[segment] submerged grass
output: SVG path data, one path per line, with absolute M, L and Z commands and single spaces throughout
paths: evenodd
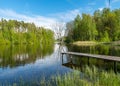
M 118 72 L 117 74 L 112 71 L 107 72 L 105 71 L 99 71 L 97 68 L 93 67 L 91 68 L 87 67 L 85 68 L 85 72 L 86 73 L 82 74 L 82 78 L 81 76 L 81 72 L 79 71 L 75 71 L 71 73 L 67 73 L 63 76 L 58 75 L 56 78 L 53 79 L 56 81 L 54 81 L 56 84 L 56 86 L 120 86 L 120 75 Z
M 63 74 L 65 75 L 60 75 L 58 74 L 57 76 L 53 76 L 52 75 L 51 80 L 47 80 L 44 78 L 36 83 L 34 83 L 30 82 L 29 85 L 25 83 L 24 82 L 20 85 L 16 83 L 15 83 L 12 85 L 7 85 L 10 86 L 120 86 L 120 75 L 118 72 L 117 74 L 112 71 L 107 72 L 105 71 L 100 71 L 95 67 L 89 68 L 91 67 L 86 67 L 84 71 L 84 73 L 79 70 L 75 70 L 75 71 L 68 73 Z M 0 85 L 1 86 L 6 86 L 4 85 Z M 31 83 L 33 84 L 30 84 Z
M 47 84 L 44 86 L 120 86 L 120 75 L 118 72 L 117 74 L 112 71 L 107 72 L 105 71 L 100 71 L 95 67 L 89 68 L 91 67 L 86 67 L 83 74 L 80 70 L 76 70 L 70 73 L 67 73 L 63 75 L 64 76 L 59 75 L 52 77 L 52 82 L 51 80 L 48 84 L 44 79 L 44 82 L 42 82 Z M 52 83 L 54 84 L 51 84 Z

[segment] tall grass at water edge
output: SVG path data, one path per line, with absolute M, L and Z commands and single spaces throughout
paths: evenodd
M 22 84 L 19 84 L 15 83 L 12 85 L 7 85 L 10 86 L 120 86 L 120 75 L 119 73 L 115 73 L 112 71 L 107 72 L 105 71 L 100 71 L 95 67 L 87 67 L 86 66 L 85 71 L 84 73 L 79 70 L 75 70 L 75 71 L 68 73 L 63 74 L 65 75 L 60 75 L 58 74 L 57 76 L 53 76 L 52 75 L 51 80 L 47 80 L 46 78 L 41 79 L 43 80 L 38 81 L 31 83 L 33 82 L 29 82 L 32 84 L 27 85 L 27 83 L 23 83 L 25 82 L 23 80 Z M 4 84 L 2 85 L 0 85 L 1 86 L 5 86 Z

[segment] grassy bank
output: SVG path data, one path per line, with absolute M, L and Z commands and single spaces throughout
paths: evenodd
M 119 86 L 120 84 L 120 74 L 118 73 L 116 74 L 112 71 L 107 72 L 105 71 L 99 71 L 97 68 L 93 67 L 91 68 L 87 67 L 86 66 L 85 71 L 84 73 L 80 72 L 82 71 L 76 70 L 74 72 L 63 74 L 65 75 L 59 75 L 51 77 L 51 79 L 50 80 L 46 80 L 44 77 L 41 81 L 36 81 L 34 82 L 35 83 L 29 82 L 33 84 L 28 85 L 26 82 L 25 85 L 23 81 L 21 85 L 17 85 L 15 82 L 12 86 Z M 10 84 L 9 86 L 11 86 Z
M 120 84 L 120 74 L 116 74 L 112 71 L 108 72 L 103 71 L 99 71 L 94 67 L 91 68 L 87 67 L 86 66 L 85 73 L 85 74 L 81 76 L 79 75 L 81 75 L 79 71 L 75 71 L 72 73 L 68 73 L 63 76 L 57 76 L 55 79 L 55 83 L 56 81 L 57 86 L 119 86 Z
M 104 42 L 92 41 L 78 41 L 71 43 L 71 44 L 79 46 L 91 46 L 100 44 L 104 44 L 115 45 L 120 45 L 120 41 L 116 41 L 108 42 Z
M 115 45 L 119 45 L 120 47 L 120 41 L 113 41 L 115 42 L 111 42 L 110 44 Z
M 77 41 L 72 43 L 73 45 L 82 46 L 90 46 L 100 44 L 101 42 L 89 41 Z

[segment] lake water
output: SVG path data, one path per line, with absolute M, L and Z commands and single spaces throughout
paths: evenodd
M 66 55 L 63 56 L 63 62 L 62 60 L 60 52 L 63 51 L 71 51 L 85 53 L 99 54 L 103 55 L 107 55 L 120 56 L 120 47 L 118 46 L 101 45 L 93 46 L 72 46 L 68 45 L 68 46 L 63 45 L 61 46 L 57 44 L 53 45 L 45 45 L 39 44 L 41 45 L 15 45 L 17 46 L 4 45 L 0 46 L 0 85 L 4 85 L 16 83 L 21 83 L 23 82 L 31 84 L 39 83 L 40 80 L 44 78 L 43 77 L 47 79 L 47 80 L 51 79 L 49 78 L 58 74 L 62 75 L 63 74 L 73 71 L 73 68 L 78 67 L 82 70 L 86 65 L 91 66 L 95 66 L 101 70 L 107 70 L 105 71 L 113 70 L 119 72 L 120 72 L 120 64 L 118 61 L 116 65 L 114 65 L 114 62 L 110 61 L 103 60 L 99 59 L 96 59 L 85 57 L 72 56 L 73 58 L 71 59 Z

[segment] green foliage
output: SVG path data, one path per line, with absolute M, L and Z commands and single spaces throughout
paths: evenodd
M 110 42 L 109 35 L 107 31 L 104 32 L 104 34 L 101 36 L 101 41 Z M 103 37 L 102 37 L 103 36 Z
M 69 44 L 69 43 L 74 41 L 73 40 L 69 35 L 67 38 L 66 36 L 65 42 Z
M 75 71 L 71 73 L 67 73 L 64 75 L 63 76 L 59 75 L 55 78 L 54 79 L 55 84 L 56 82 L 56 86 L 119 86 L 120 82 L 120 74 L 116 74 L 112 71 L 107 72 L 105 71 L 100 71 L 95 67 L 89 68 L 91 67 L 85 67 L 84 72 L 86 73 L 82 75 L 82 78 L 81 75 L 82 70 L 81 72 L 76 70 Z
M 101 11 L 99 10 L 95 11 L 93 16 L 92 16 L 88 14 L 82 14 L 82 16 L 81 18 L 78 14 L 75 19 L 75 20 L 71 22 L 73 24 L 70 24 L 71 23 L 69 21 L 66 26 L 67 27 L 67 31 L 68 33 L 66 38 L 67 42 L 68 40 L 71 41 L 96 41 L 94 40 L 98 41 L 107 42 L 113 41 L 120 40 L 120 9 L 114 10 L 111 11 L 109 8 L 105 8 Z M 72 26 L 72 29 L 67 26 L 69 26 L 71 25 L 71 28 Z
M 45 42 L 43 45 L 42 43 L 40 44 L 36 43 L 38 44 L 34 44 L 32 45 L 28 44 L 24 45 L 25 44 L 17 45 L 4 45 L 0 46 L 0 57 L 1 61 L 0 66 L 1 68 L 5 68 L 9 66 L 10 68 L 14 68 L 18 66 L 23 65 L 30 63 L 33 63 L 37 60 L 35 59 L 41 58 L 45 58 L 45 56 L 51 55 L 53 53 L 54 49 L 54 44 L 51 43 L 50 45 L 50 43 L 46 45 Z M 6 53 L 7 51 L 7 55 Z
M 42 28 L 44 27 L 36 27 L 34 23 L 26 23 L 22 21 L 20 22 L 21 21 L 12 20 L 6 21 L 5 19 L 1 19 L 0 24 L 0 44 L 9 44 L 7 43 L 16 44 L 29 44 L 44 43 L 42 42 L 47 43 L 54 42 L 54 35 L 53 31 L 52 31 L 48 29 Z
M 32 86 L 37 86 L 35 85 L 42 86 L 119 86 L 120 84 L 120 76 L 119 72 L 118 74 L 116 74 L 112 71 L 107 72 L 105 71 L 100 71 L 95 67 L 85 67 L 84 71 L 84 75 L 82 69 L 81 71 L 77 71 L 80 69 L 77 69 L 72 72 L 66 73 L 64 75 L 60 75 L 58 74 L 57 76 L 53 76 L 52 75 L 51 80 L 48 80 L 43 76 L 42 80 L 38 81 L 33 81 L 29 83 L 25 83 L 24 81 L 20 81 L 21 83 L 19 84 L 15 83 L 11 86 L 17 85 L 16 86 L 22 85 L 20 84 L 24 84 L 22 86 L 26 86 L 26 85 L 29 86 L 27 85 Z

